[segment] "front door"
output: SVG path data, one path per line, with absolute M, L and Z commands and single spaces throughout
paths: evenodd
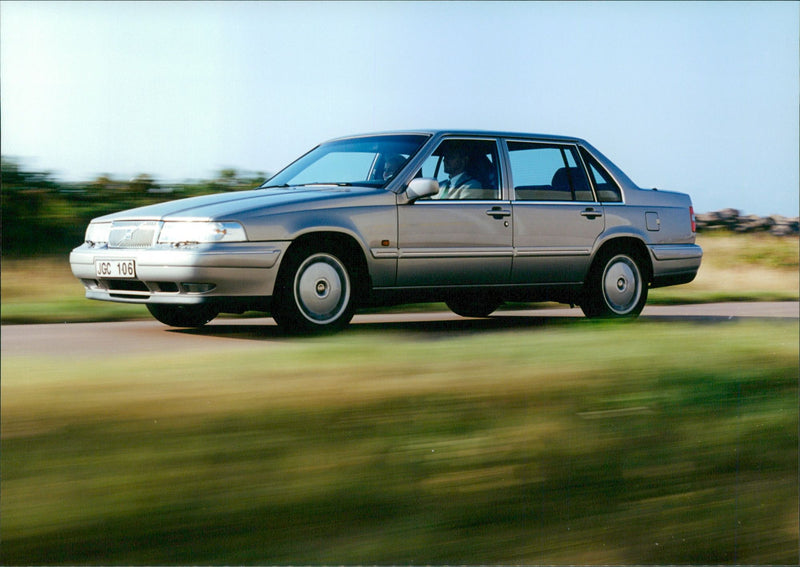
M 398 207 L 398 270 L 397 285 L 402 286 L 459 286 L 507 284 L 511 275 L 513 222 L 510 202 L 501 200 L 501 184 L 497 141 L 493 138 L 467 137 L 449 137 L 444 139 L 426 160 L 418 173 L 421 177 L 438 179 L 441 188 L 440 194 Z
M 504 284 L 509 281 L 512 259 L 512 224 L 510 203 L 497 201 L 452 201 L 420 200 L 413 204 L 400 206 L 398 213 L 398 244 L 399 250 L 397 284 L 401 286 L 450 286 Z

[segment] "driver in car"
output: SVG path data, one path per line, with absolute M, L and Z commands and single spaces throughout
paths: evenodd
M 436 199 L 461 199 L 476 198 L 480 197 L 480 193 L 481 185 L 480 181 L 469 175 L 467 168 L 469 161 L 469 156 L 465 148 L 460 145 L 452 145 L 446 149 L 443 160 L 444 171 L 450 177 L 440 184 L 440 192 L 431 198 Z

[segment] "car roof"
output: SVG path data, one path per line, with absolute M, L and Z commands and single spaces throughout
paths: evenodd
M 429 135 L 435 144 L 445 136 L 469 136 L 532 140 L 548 142 L 557 142 L 579 144 L 588 149 L 592 154 L 606 169 L 610 171 L 617 181 L 619 183 L 627 188 L 639 188 L 636 184 L 613 162 L 586 140 L 578 137 L 559 135 L 505 131 L 452 129 L 420 129 L 416 130 L 398 130 L 367 133 L 339 137 L 326 141 L 328 142 L 372 136 L 387 135 Z
M 399 135 L 422 134 L 434 137 L 453 136 L 476 136 L 514 138 L 539 139 L 556 141 L 585 143 L 585 140 L 574 136 L 556 135 L 537 133 L 527 133 L 511 131 L 474 130 L 460 129 L 417 129 L 415 130 L 397 130 L 372 132 L 343 136 L 334 138 L 327 141 L 332 141 L 379 135 Z

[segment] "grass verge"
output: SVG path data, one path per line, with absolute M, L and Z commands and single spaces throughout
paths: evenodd
M 793 237 L 778 238 L 767 235 L 736 235 L 725 233 L 698 236 L 697 240 L 704 250 L 703 264 L 696 280 L 686 285 L 651 290 L 649 302 L 653 304 L 702 303 L 725 301 L 797 301 L 800 296 L 800 277 L 798 273 L 798 258 L 800 254 L 800 239 Z M 151 318 L 143 306 L 85 300 L 82 285 L 72 276 L 66 256 L 21 259 L 4 259 L 2 269 L 2 303 L 0 307 L 0 318 L 3 324 L 107 321 Z M 423 307 L 429 309 L 444 309 L 442 304 Z
M 800 237 L 785 238 L 772 236 L 768 234 L 732 234 L 728 232 L 699 234 L 696 242 L 703 248 L 704 254 L 700 270 L 695 280 L 685 285 L 653 289 L 647 301 L 652 304 L 689 303 L 702 303 L 728 301 L 797 301 L 800 296 Z
M 796 564 L 798 560 L 798 322 L 732 322 L 696 325 L 654 323 L 593 323 L 579 320 L 536 330 L 433 337 L 423 342 L 400 333 L 364 336 L 358 330 L 334 336 L 210 353 L 97 357 L 70 360 L 8 356 L 2 357 L 2 564 L 413 564 L 514 563 L 549 564 Z

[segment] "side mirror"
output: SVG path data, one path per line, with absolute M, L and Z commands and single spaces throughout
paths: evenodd
M 420 198 L 437 194 L 440 188 L 437 180 L 424 178 L 415 178 L 410 181 L 405 192 L 410 202 Z

